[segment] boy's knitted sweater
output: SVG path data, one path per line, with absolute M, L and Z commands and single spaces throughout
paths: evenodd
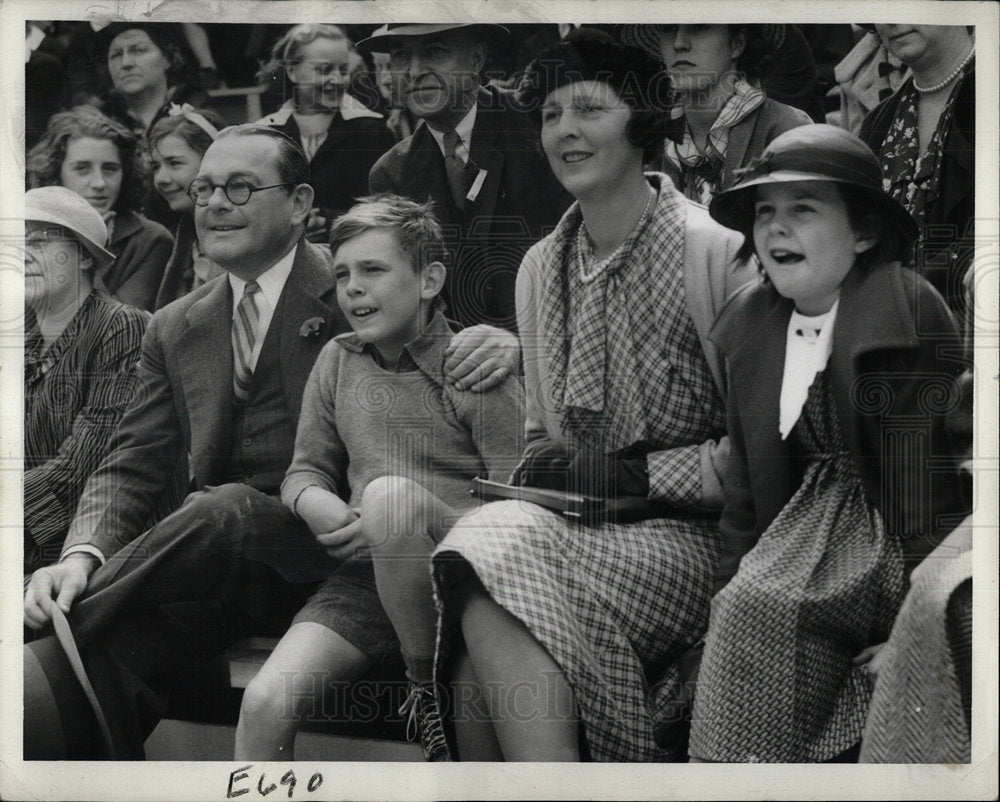
M 439 311 L 423 333 L 406 346 L 395 371 L 380 367 L 373 349 L 352 333 L 342 335 L 327 344 L 315 362 L 304 394 L 293 459 L 282 486 L 282 500 L 290 507 L 306 487 L 317 485 L 348 498 L 351 506 L 358 507 L 366 484 L 380 476 L 397 475 L 413 479 L 454 509 L 461 510 L 475 506 L 469 492 L 471 478 L 484 474 L 497 481 L 506 481 L 523 451 L 523 391 L 518 377 L 508 377 L 501 385 L 483 394 L 457 390 L 444 379 L 445 350 L 453 334 Z

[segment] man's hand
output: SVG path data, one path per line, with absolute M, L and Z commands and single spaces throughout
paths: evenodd
M 307 237 L 322 237 L 326 238 L 329 220 L 321 214 L 320 208 L 313 207 L 306 222 L 306 233 Z
M 73 603 L 86 587 L 90 576 L 98 566 L 99 561 L 94 555 L 82 552 L 74 552 L 57 564 L 41 568 L 33 574 L 25 593 L 24 606 L 24 623 L 29 627 L 36 630 L 41 629 L 52 619 L 52 604 L 57 604 L 62 611 L 68 614 Z
M 517 371 L 520 359 L 519 340 L 508 331 L 487 325 L 477 325 L 465 329 L 455 334 L 446 350 L 445 371 L 447 380 L 461 390 L 469 389 L 473 392 L 484 392 L 498 385 Z

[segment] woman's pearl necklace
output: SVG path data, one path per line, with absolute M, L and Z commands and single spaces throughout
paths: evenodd
M 941 82 L 931 87 L 923 87 L 918 84 L 914 78 L 913 82 L 913 86 L 916 91 L 922 94 L 930 94 L 939 91 L 947 86 L 954 81 L 974 56 L 975 52 L 974 45 L 965 58 L 948 77 Z
M 584 254 L 586 238 L 585 225 L 581 223 L 577 236 L 577 255 L 579 274 L 582 282 L 586 284 L 590 282 L 603 272 L 603 269 L 615 259 L 623 249 L 628 241 L 628 237 L 610 254 L 602 259 L 592 256 L 592 264 L 588 269 L 587 258 Z M 647 184 L 647 198 L 645 206 L 637 224 L 636 229 L 643 222 L 649 213 L 654 201 L 658 196 L 657 191 Z

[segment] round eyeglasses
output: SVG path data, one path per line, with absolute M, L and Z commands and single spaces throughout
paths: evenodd
M 293 182 L 286 182 L 274 185 L 260 187 L 254 186 L 245 179 L 236 177 L 229 180 L 223 185 L 216 185 L 206 179 L 200 178 L 193 180 L 189 186 L 187 194 L 196 205 L 202 207 L 207 206 L 216 189 L 221 187 L 226 197 L 232 205 L 241 206 L 247 204 L 254 193 L 269 189 L 283 187 L 296 184 Z

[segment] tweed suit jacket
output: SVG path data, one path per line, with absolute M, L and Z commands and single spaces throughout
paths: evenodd
M 88 482 L 66 541 L 64 551 L 83 544 L 96 547 L 107 558 L 142 533 L 151 510 L 178 463 L 188 453 L 195 488 L 227 483 L 231 442 L 233 363 L 231 340 L 232 298 L 228 276 L 221 276 L 155 313 L 145 334 L 137 375 L 139 388 L 116 433 L 111 452 Z M 349 329 L 335 301 L 335 281 L 328 251 L 301 240 L 283 292 L 283 302 L 270 325 L 268 336 L 279 336 L 281 379 L 292 430 L 297 422 L 304 387 L 314 361 L 328 339 Z M 323 321 L 314 335 L 302 336 L 302 324 L 317 317 Z M 288 464 L 271 466 L 274 471 L 284 472 Z M 292 454 L 293 443 L 277 453 Z
M 422 202 L 432 200 L 452 253 L 444 295 L 448 305 L 448 317 L 466 325 L 487 323 L 516 331 L 515 281 L 518 268 L 526 250 L 555 226 L 573 199 L 556 180 L 538 146 L 538 134 L 533 117 L 514 108 L 508 99 L 494 88 L 482 88 L 479 95 L 467 169 L 467 185 L 471 189 L 480 170 L 486 173 L 475 200 L 467 204 L 463 214 L 452 202 L 442 152 L 426 125 L 388 151 L 375 163 L 368 178 L 371 192 L 392 192 Z

